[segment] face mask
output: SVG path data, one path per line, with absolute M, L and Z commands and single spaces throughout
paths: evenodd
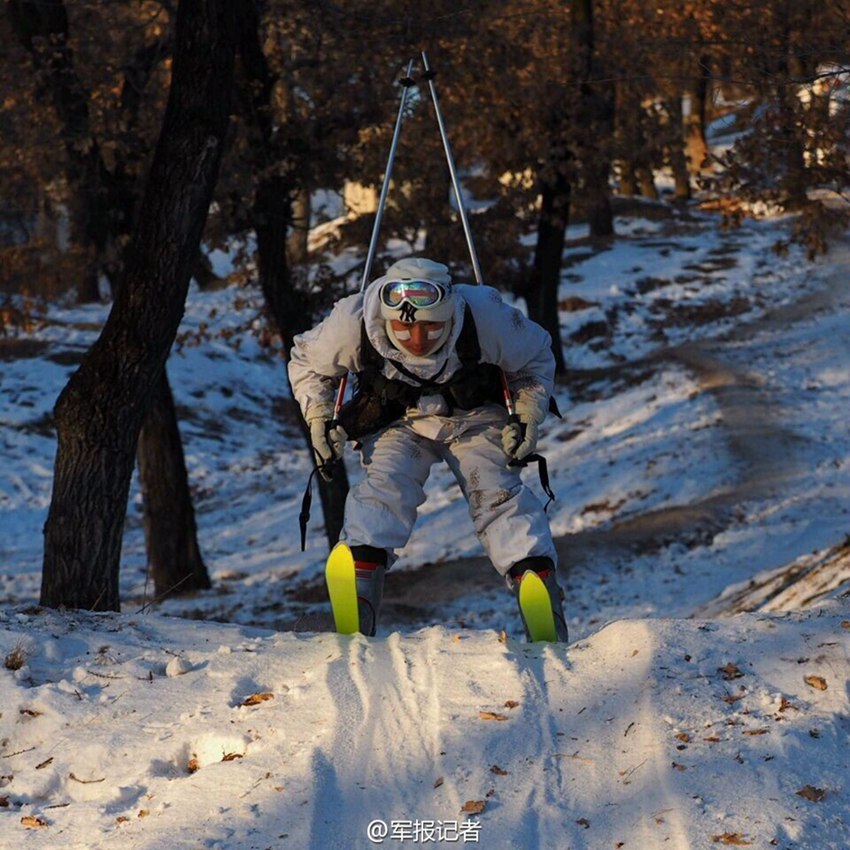
M 427 339 L 431 344 L 423 354 L 414 356 L 428 357 L 439 350 L 449 337 L 451 333 L 452 325 L 452 321 L 445 321 L 441 328 L 430 330 L 427 333 Z M 403 343 L 408 342 L 412 336 L 410 329 L 393 330 L 391 321 L 386 321 L 385 326 L 387 335 L 394 347 L 407 353 L 410 353 Z

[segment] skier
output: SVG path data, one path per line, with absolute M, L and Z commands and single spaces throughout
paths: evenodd
M 558 641 L 568 640 L 556 570 L 557 557 L 546 515 L 540 501 L 521 481 L 518 462 L 534 453 L 540 426 L 548 411 L 554 378 L 554 361 L 548 332 L 502 301 L 496 289 L 482 285 L 453 285 L 447 266 L 424 258 L 411 257 L 398 261 L 364 291 L 340 300 L 322 323 L 295 339 L 288 368 L 293 392 L 309 427 L 313 446 L 322 472 L 342 457 L 346 439 L 357 440 L 366 477 L 349 491 L 340 540 L 346 542 L 354 556 L 361 632 L 375 634 L 385 575 L 410 537 L 431 465 L 446 460 L 466 497 L 476 533 L 495 568 L 518 595 L 522 575 L 529 569 L 540 575 L 550 596 Z M 335 384 L 349 372 L 357 374 L 357 391 L 335 420 Z M 504 371 L 519 421 L 507 421 L 500 370 Z

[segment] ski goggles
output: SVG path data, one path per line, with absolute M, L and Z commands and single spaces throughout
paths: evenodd
M 446 288 L 441 285 L 425 280 L 394 280 L 386 283 L 382 286 L 380 298 L 383 304 L 392 309 L 399 308 L 404 301 L 417 308 L 427 308 L 432 307 L 444 300 L 448 294 Z

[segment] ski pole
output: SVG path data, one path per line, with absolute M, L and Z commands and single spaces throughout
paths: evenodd
M 424 71 L 422 76 L 427 80 L 442 140 L 448 166 L 462 224 L 467 243 L 476 283 L 482 284 L 482 276 L 479 262 L 473 239 L 464 201 L 462 190 L 444 122 L 434 81 L 435 73 L 431 70 L 425 51 L 421 53 Z M 500 370 L 502 389 L 505 404 L 511 423 L 519 421 L 515 411 L 509 386 L 504 371 Z
M 404 114 L 404 109 L 408 91 L 416 83 L 411 77 L 414 61 L 411 57 L 408 63 L 405 76 L 399 80 L 402 90 L 399 107 L 382 186 L 372 230 L 369 246 L 361 280 L 360 291 L 362 293 L 369 281 L 376 251 L 380 228 L 387 197 Z M 347 385 L 347 375 L 343 375 L 337 393 L 331 427 L 335 427 L 338 423 L 339 412 L 343 403 Z
M 481 270 L 473 241 L 461 187 L 440 107 L 434 79 L 435 75 L 429 65 L 426 52 L 421 53 L 424 69 L 423 76 L 428 82 L 430 92 L 435 111 L 454 191 L 457 202 L 463 228 L 467 243 L 476 283 L 481 284 L 482 280 Z
M 382 187 L 378 203 L 369 246 L 362 276 L 360 291 L 363 292 L 368 283 L 375 254 L 383 214 L 389 189 L 390 181 L 403 120 L 404 108 L 408 91 L 415 83 L 411 76 L 414 60 L 410 58 L 405 75 L 399 82 L 402 86 L 402 91 L 399 108 L 391 144 Z

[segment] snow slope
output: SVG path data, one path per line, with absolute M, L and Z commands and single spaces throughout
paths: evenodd
M 293 626 L 328 610 L 320 580 L 327 546 L 316 507 L 305 554 L 300 552 L 296 521 L 309 464 L 297 431 L 280 359 L 256 342 L 253 295 L 240 288 L 191 295 L 178 347 L 170 361 L 204 553 L 215 588 L 192 597 L 155 603 L 147 586 L 137 487 L 132 492 L 121 566 L 123 614 L 62 613 L 37 608 L 42 527 L 49 502 L 54 443 L 49 409 L 107 314 L 105 307 L 51 308 L 35 330 L 2 340 L 0 362 L 0 847 L 136 850 L 452 846 L 467 842 L 500 849 L 777 847 L 791 849 L 849 848 L 850 705 L 848 515 L 850 253 L 842 243 L 812 265 L 787 243 L 787 222 L 746 220 L 737 231 L 719 230 L 711 216 L 648 206 L 646 214 L 617 219 L 621 238 L 600 250 L 572 229 L 562 290 L 561 322 L 571 374 L 557 394 L 565 419 L 546 423 L 542 442 L 558 498 L 549 511 L 558 542 L 572 643 L 567 647 L 524 645 L 513 600 L 482 558 L 460 496 L 444 470 L 435 469 L 417 530 L 388 581 L 384 618 L 377 639 L 293 632 Z M 369 840 L 370 821 L 386 823 L 384 841 Z M 346 459 L 352 480 L 360 474 L 352 451 Z M 787 569 L 810 582 L 786 586 Z
M 19 650 L 27 661 L 17 672 L 3 670 L 1 833 L 8 845 L 42 848 L 367 848 L 372 821 L 387 824 L 386 846 L 477 844 L 491 848 L 699 848 L 723 845 L 844 850 L 849 845 L 848 794 L 847 638 L 850 621 L 830 607 L 805 615 L 747 615 L 725 621 L 622 620 L 568 647 L 529 645 L 486 631 L 458 631 L 435 627 L 370 640 L 329 634 L 305 636 L 150 616 L 6 612 L 0 620 L 0 653 Z

